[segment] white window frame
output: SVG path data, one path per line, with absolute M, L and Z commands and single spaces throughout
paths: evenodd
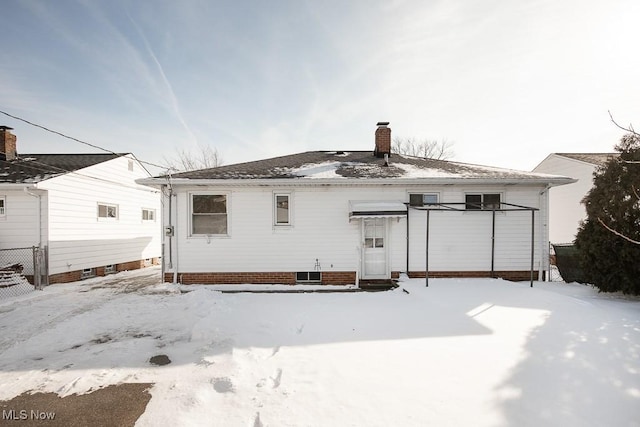
M 409 192 L 409 197 L 408 195 L 409 201 L 409 205 L 412 206 L 428 206 L 432 204 L 430 203 L 426 203 L 425 200 L 425 196 L 436 196 L 436 200 L 435 204 L 440 203 L 440 193 L 438 192 Z M 411 204 L 411 196 L 414 195 L 421 195 L 422 197 L 422 204 L 419 205 Z
M 500 199 L 500 203 L 505 203 L 504 193 L 497 191 L 479 191 L 477 192 L 465 192 L 464 196 L 465 210 L 470 212 L 477 211 L 482 211 L 491 210 L 484 207 L 485 201 L 485 195 L 499 195 Z M 466 205 L 467 203 L 467 196 L 473 196 L 481 196 L 481 200 L 480 203 L 481 207 L 479 208 L 467 209 Z M 501 208 L 501 205 L 498 207 Z
M 97 276 L 97 269 L 92 267 L 93 268 L 86 268 L 82 269 L 81 274 L 81 280 L 83 280 L 95 277 Z
M 274 192 L 272 197 L 273 209 L 273 226 L 279 228 L 283 228 L 292 227 L 293 223 L 292 204 L 293 196 L 291 192 Z M 288 222 L 278 222 L 278 210 L 277 201 L 278 197 L 287 197 L 288 201 Z
M 119 218 L 119 205 L 111 203 L 99 202 L 98 201 L 96 209 L 97 219 L 100 221 L 117 221 Z M 106 216 L 100 216 L 100 207 L 104 205 L 107 209 L 107 215 L 108 213 L 108 208 L 115 208 L 115 215 L 114 217 Z
M 141 216 L 143 222 L 156 222 L 156 211 L 155 209 L 147 208 L 142 208 Z M 150 213 L 152 214 L 152 218 L 148 218 L 148 214 Z M 145 218 L 145 212 L 147 212 L 147 218 Z
M 189 238 L 203 239 L 216 238 L 227 238 L 231 236 L 231 192 L 219 191 L 214 192 L 208 191 L 200 191 L 196 192 L 188 192 L 189 220 L 188 219 L 189 232 Z M 193 196 L 203 196 L 201 195 L 220 196 L 225 196 L 226 200 L 226 222 L 227 227 L 226 234 L 195 234 L 193 231 Z
M 6 216 L 6 196 L 0 196 L 0 218 L 5 218 Z

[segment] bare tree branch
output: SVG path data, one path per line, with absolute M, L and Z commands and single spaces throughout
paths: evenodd
M 222 158 L 216 148 L 212 148 L 207 145 L 200 145 L 195 152 L 188 151 L 184 149 L 180 149 L 176 148 L 175 155 L 169 158 L 163 156 L 163 163 L 168 168 L 183 171 L 189 171 L 201 169 L 206 169 L 221 166 L 223 162 Z
M 614 119 L 610 111 L 608 109 L 608 113 L 613 124 L 620 129 L 633 134 L 637 136 L 640 136 L 634 129 L 632 124 L 630 124 L 628 128 L 626 128 L 618 124 Z
M 605 228 L 612 233 L 632 243 L 640 245 L 640 241 L 634 240 L 618 232 L 607 225 L 603 222 L 601 218 L 598 217 L 598 222 Z
M 393 153 L 415 157 L 428 158 L 440 160 L 446 160 L 453 157 L 454 153 L 452 149 L 453 143 L 449 141 L 445 140 L 439 142 L 434 140 L 421 140 L 419 141 L 414 138 L 397 138 L 399 137 L 393 139 L 393 141 L 391 149 Z

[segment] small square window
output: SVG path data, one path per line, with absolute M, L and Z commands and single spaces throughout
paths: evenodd
M 5 196 L 0 196 L 0 217 L 4 217 L 6 215 L 6 211 L 5 207 L 6 203 L 6 199 Z
M 104 274 L 111 274 L 116 273 L 116 266 L 113 264 L 109 265 L 106 265 L 104 268 Z
M 500 194 L 484 194 L 483 197 L 483 209 L 500 209 L 501 207 Z

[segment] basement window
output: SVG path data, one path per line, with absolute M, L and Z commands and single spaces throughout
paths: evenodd
M 106 265 L 104 268 L 104 274 L 112 274 L 116 273 L 116 266 L 113 264 L 109 265 Z
M 498 193 L 485 193 L 481 194 L 465 194 L 465 209 L 470 210 L 492 210 L 501 208 L 501 195 Z
M 6 200 L 5 196 L 0 196 L 0 217 L 5 217 L 6 215 L 5 204 L 6 206 Z
M 96 276 L 96 269 L 94 268 L 86 268 L 82 270 L 80 279 L 82 280 L 94 277 Z
M 321 283 L 321 272 L 317 271 L 314 271 L 310 272 L 297 272 L 296 275 L 296 282 L 299 283 Z

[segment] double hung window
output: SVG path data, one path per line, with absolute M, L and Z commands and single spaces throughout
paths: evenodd
M 191 235 L 228 235 L 228 222 L 227 195 L 223 194 L 191 194 Z

